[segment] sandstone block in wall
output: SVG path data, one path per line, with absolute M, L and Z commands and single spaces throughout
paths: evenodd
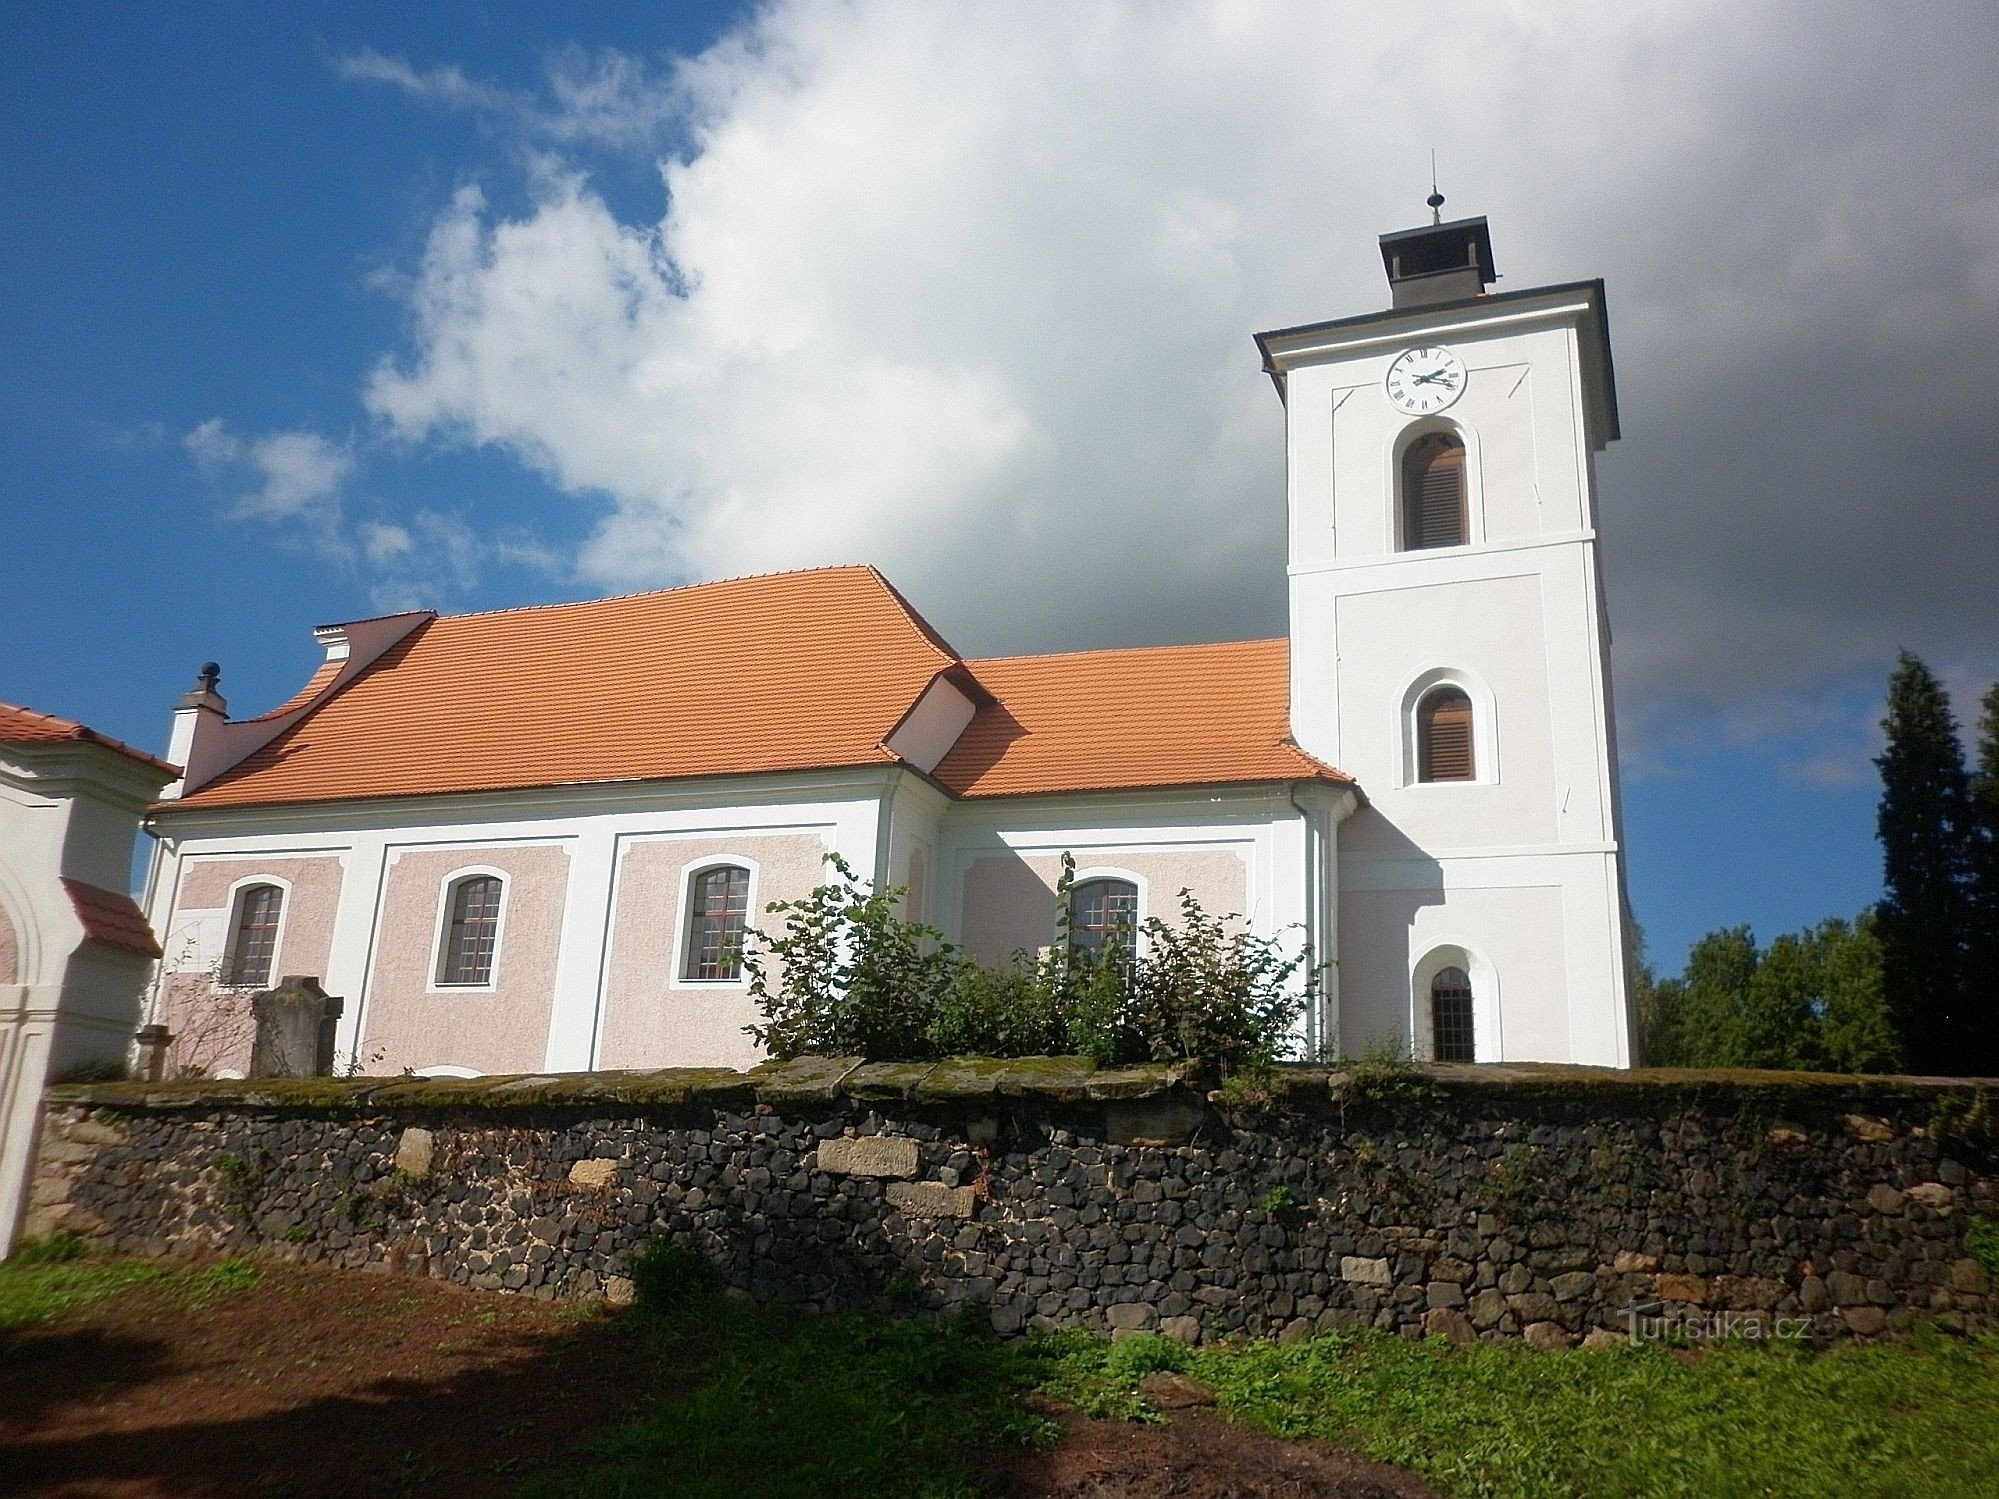
M 947 1187 L 940 1183 L 895 1181 L 887 1187 L 887 1200 L 892 1207 L 910 1216 L 930 1218 L 970 1218 L 976 1209 L 976 1194 L 971 1187 Z
M 127 1139 L 127 1132 L 117 1125 L 97 1119 L 84 1118 L 71 1121 L 62 1132 L 68 1139 L 76 1143 L 95 1146 L 121 1144 Z
M 1893 1126 L 1883 1119 L 1859 1114 L 1845 1114 L 1842 1120 L 1845 1129 L 1854 1139 L 1868 1143 L 1885 1143 L 1893 1140 L 1897 1134 Z
M 1924 1182 L 1908 1188 L 1906 1197 L 1933 1212 L 1946 1212 L 1955 1202 L 1956 1195 L 1952 1188 L 1940 1182 Z
M 636 1299 L 635 1283 L 627 1277 L 615 1275 L 607 1275 L 603 1281 L 603 1290 L 605 1301 L 614 1306 L 631 1305 Z
M 424 1128 L 411 1126 L 403 1131 L 398 1143 L 395 1158 L 395 1170 L 411 1176 L 425 1176 L 429 1174 L 434 1157 L 435 1144 L 433 1132 Z
M 609 1159 L 594 1158 L 576 1161 L 570 1170 L 569 1179 L 573 1184 L 591 1188 L 607 1187 L 616 1181 L 619 1169 L 618 1162 Z
M 1341 1275 L 1343 1280 L 1355 1284 L 1387 1286 L 1393 1283 L 1389 1263 L 1385 1258 L 1360 1257 L 1348 1255 L 1341 1258 Z
M 889 1178 L 913 1178 L 919 1170 L 919 1145 L 913 1138 L 881 1135 L 850 1138 L 832 1138 L 820 1142 L 817 1149 L 818 1169 L 829 1174 Z
M 1657 1275 L 1654 1282 L 1655 1292 L 1659 1298 L 1665 1301 L 1698 1304 L 1705 1304 L 1708 1299 L 1708 1287 L 1703 1277 L 1669 1273 Z

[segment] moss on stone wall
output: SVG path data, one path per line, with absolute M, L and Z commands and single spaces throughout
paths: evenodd
M 867 1063 L 858 1058 L 805 1057 L 743 1071 L 718 1068 L 447 1078 L 274 1079 L 68 1085 L 49 1090 L 50 1103 L 150 1110 L 254 1109 L 353 1112 L 387 1107 L 508 1110 L 609 1104 L 738 1107 L 753 1104 L 783 1111 L 811 1110 L 843 1100 L 950 1104 L 989 1099 L 1036 1099 L 1059 1105 L 1154 1097 L 1181 1090 L 1207 1094 L 1206 1079 L 1183 1064 L 1100 1069 L 1081 1057 L 957 1058 L 937 1062 Z M 1820 1100 L 1877 1101 L 1882 1108 L 1936 1110 L 1939 1100 L 1974 1097 L 1979 1086 L 1962 1080 L 1741 1070 L 1617 1069 L 1517 1063 L 1470 1065 L 1411 1065 L 1397 1072 L 1429 1096 L 1480 1094 L 1523 1100 L 1565 1099 L 1672 1105 L 1704 1101 L 1736 1111 L 1781 1112 Z M 1311 1114 L 1363 1101 L 1395 1102 L 1361 1069 L 1299 1065 L 1277 1067 L 1257 1088 L 1261 1107 Z

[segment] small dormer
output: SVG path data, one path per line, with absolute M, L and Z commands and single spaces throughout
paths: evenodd
M 1486 217 L 1479 216 L 1381 235 L 1379 245 L 1395 309 L 1452 302 L 1477 297 L 1497 278 Z

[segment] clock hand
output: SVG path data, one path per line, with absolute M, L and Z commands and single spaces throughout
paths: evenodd
M 1427 374 L 1419 374 L 1414 377 L 1414 384 L 1443 384 L 1448 386 L 1452 384 L 1449 371 L 1434 371 Z

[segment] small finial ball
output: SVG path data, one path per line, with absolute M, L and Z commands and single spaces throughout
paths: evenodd
M 219 683 L 220 673 L 219 663 L 212 661 L 202 663 L 198 675 L 198 682 L 201 687 L 211 691 L 215 689 Z
M 1430 206 L 1433 210 L 1440 209 L 1446 201 L 1444 195 L 1434 190 L 1426 200 L 1427 206 Z

